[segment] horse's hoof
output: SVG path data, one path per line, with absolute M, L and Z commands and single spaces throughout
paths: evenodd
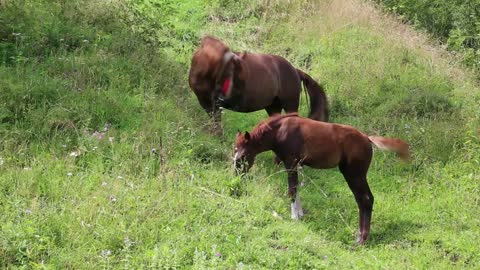
M 366 236 L 365 238 L 360 235 L 357 237 L 357 241 L 356 241 L 358 245 L 363 246 L 364 246 L 366 241 Z

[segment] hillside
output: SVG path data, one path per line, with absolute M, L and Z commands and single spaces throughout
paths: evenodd
M 7 269 L 161 268 L 166 269 L 285 269 L 406 268 L 425 269 L 480 268 L 480 217 L 480 92 L 474 76 L 456 64 L 457 60 L 430 42 L 428 38 L 377 10 L 371 3 L 357 0 L 294 1 L 166 0 L 86 0 L 80 1 L 42 0 L 3 0 L 0 6 L 0 266 Z M 236 130 L 250 130 L 267 115 L 264 111 L 248 114 L 225 111 L 222 116 L 225 136 L 218 137 L 209 132 L 209 119 L 188 87 L 187 76 L 192 53 L 205 33 L 218 36 L 235 50 L 277 54 L 283 56 L 324 85 L 330 102 L 330 121 L 354 126 L 368 134 L 402 138 L 410 143 L 413 153 L 412 164 L 403 164 L 390 154 L 376 151 L 369 173 L 369 183 L 375 198 L 370 239 L 363 248 L 354 244 L 358 219 L 355 200 L 338 170 L 314 170 L 306 167 L 299 173 L 304 186 L 300 189 L 303 205 L 308 212 L 302 221 L 290 221 L 286 173 L 273 163 L 273 153 L 261 154 L 247 177 L 233 176 L 231 157 Z M 300 114 L 307 115 L 307 100 L 302 96 Z

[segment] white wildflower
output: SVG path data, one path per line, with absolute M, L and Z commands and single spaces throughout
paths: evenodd
M 100 254 L 100 256 L 105 257 L 107 257 L 111 255 L 112 254 L 111 250 L 107 250 L 109 249 L 105 250 L 102 250 Z
M 76 151 L 74 151 L 69 154 L 70 157 L 76 157 L 80 156 L 81 152 L 78 150 Z

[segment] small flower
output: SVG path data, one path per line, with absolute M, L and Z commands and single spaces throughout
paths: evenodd
M 282 217 L 275 211 L 273 211 L 272 214 L 273 217 L 278 219 L 282 219 Z
M 105 123 L 103 131 L 106 132 L 108 131 L 111 126 L 111 124 L 109 123 Z
M 218 252 L 214 255 L 217 257 L 221 257 L 223 255 L 219 252 Z
M 117 176 L 117 179 L 123 179 L 123 176 Z
M 91 136 L 99 140 L 103 139 L 103 138 L 105 134 L 106 133 L 102 132 L 95 131 Z
M 65 148 L 68 146 L 65 144 L 63 144 L 62 147 Z
M 112 250 L 108 250 L 108 249 L 106 250 L 102 250 L 100 254 L 100 256 L 105 257 L 106 257 L 110 256 L 112 252 L 110 251 Z
M 106 182 L 102 182 L 102 186 L 107 186 L 109 184 Z
M 135 242 L 130 240 L 128 236 L 127 235 L 124 239 L 124 243 L 126 247 L 127 246 L 128 247 L 133 245 L 134 243 L 135 245 Z
M 68 171 L 67 176 L 71 177 L 72 175 L 73 177 L 73 173 L 69 172 Z
M 116 202 L 117 200 L 117 199 L 114 195 L 110 195 L 109 198 L 110 201 L 112 202 Z
M 4 163 L 4 159 L 0 157 L 0 165 L 1 167 Z
M 91 224 L 87 223 L 85 223 L 82 219 L 81 224 L 82 225 L 80 226 L 85 227 L 91 228 L 93 226 Z
M 70 157 L 76 157 L 80 156 L 81 152 L 78 150 L 76 151 L 74 151 L 69 154 Z
M 151 151 L 152 154 L 157 154 L 157 149 L 156 148 L 152 148 Z
M 26 209 L 24 212 L 27 214 L 31 214 L 33 212 L 29 209 Z
M 30 167 L 24 167 L 23 170 L 27 171 L 31 171 L 33 169 Z
M 114 137 L 109 137 L 109 142 L 112 143 L 113 143 L 114 139 Z

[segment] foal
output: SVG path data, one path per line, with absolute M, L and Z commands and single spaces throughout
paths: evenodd
M 291 199 L 291 212 L 293 220 L 303 217 L 303 212 L 297 191 L 298 183 L 297 166 L 305 165 L 318 169 L 334 168 L 338 166 L 355 197 L 359 210 L 359 234 L 357 242 L 362 245 L 366 240 L 369 233 L 372 210 L 374 199 L 367 182 L 367 173 L 372 157 L 372 144 L 383 150 L 395 151 L 403 160 L 409 160 L 409 148 L 408 144 L 399 139 L 365 135 L 351 126 L 316 121 L 306 118 L 299 117 L 297 113 L 273 116 L 256 126 L 251 134 L 247 132 L 237 134 L 235 145 L 234 164 L 236 171 L 246 173 L 253 164 L 256 155 L 271 149 L 283 163 L 288 173 L 288 194 Z

